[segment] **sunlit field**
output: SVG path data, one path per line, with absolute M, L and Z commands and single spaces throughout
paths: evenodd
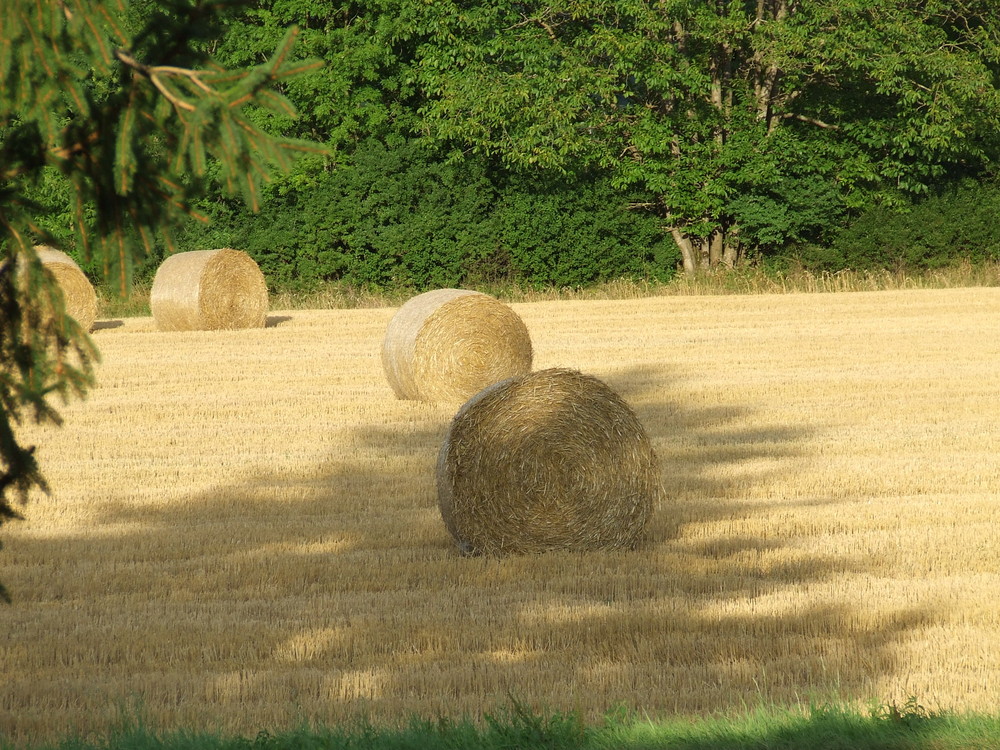
M 367 717 L 381 724 L 404 724 L 411 716 L 473 718 L 515 699 L 539 711 L 574 711 L 590 721 L 621 707 L 655 716 L 731 714 L 770 704 L 904 702 L 913 695 L 928 709 L 997 711 L 1000 660 L 1000 288 L 532 302 L 512 305 L 532 333 L 536 368 L 573 367 L 605 380 L 636 410 L 660 457 L 665 494 L 639 551 L 492 559 L 460 557 L 437 510 L 434 471 L 440 441 L 458 406 L 397 401 L 382 373 L 379 347 L 394 309 L 271 312 L 265 330 L 158 333 L 151 318 L 104 320 L 92 335 L 104 357 L 90 398 L 65 406 L 63 428 L 27 428 L 53 491 L 26 506 L 27 520 L 3 527 L 0 576 L 16 601 L 0 610 L 0 735 L 19 742 L 103 730 L 124 711 L 141 714 L 151 726 L 244 733 Z

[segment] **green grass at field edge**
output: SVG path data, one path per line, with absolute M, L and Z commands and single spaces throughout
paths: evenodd
M 383 728 L 362 720 L 342 727 L 310 727 L 275 733 L 262 731 L 252 738 L 175 730 L 163 733 L 146 727 L 141 720 L 127 719 L 103 737 L 67 738 L 51 744 L 15 745 L 0 738 L 0 750 L 332 750 L 336 749 L 377 750 L 710 750 L 985 750 L 1000 748 L 1000 715 L 929 713 L 912 699 L 902 706 L 887 704 L 862 712 L 832 705 L 814 706 L 806 712 L 777 708 L 759 708 L 740 717 L 653 720 L 638 718 L 623 712 L 612 713 L 599 725 L 588 726 L 571 715 L 537 713 L 516 702 L 495 714 L 486 714 L 480 722 L 413 719 L 405 728 Z

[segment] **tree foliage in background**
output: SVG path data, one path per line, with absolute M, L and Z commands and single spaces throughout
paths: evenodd
M 897 201 L 924 193 L 955 171 L 988 164 L 997 157 L 1000 126 L 1000 5 L 984 0 L 910 2 L 906 0 L 662 0 L 554 0 L 502 3 L 489 0 L 424 4 L 399 0 L 397 39 L 419 39 L 416 72 L 425 100 L 421 112 L 427 133 L 461 148 L 497 155 L 509 163 L 564 169 L 584 161 L 614 168 L 619 185 L 640 185 L 657 196 L 654 206 L 675 239 L 687 270 L 736 262 L 757 243 L 794 239 L 821 229 L 824 218 L 877 201 Z M 808 224 L 790 220 L 787 186 L 798 183 L 828 203 Z
M 991 177 L 1000 148 L 1000 105 L 997 89 L 1000 7 L 984 0 L 910 2 L 906 0 L 663 0 L 521 2 L 390 0 L 259 0 L 226 16 L 225 32 L 210 44 L 215 60 L 232 69 L 263 64 L 293 22 L 301 27 L 294 55 L 322 57 L 331 64 L 282 82 L 281 91 L 301 114 L 296 120 L 280 109 L 249 106 L 246 119 L 264 132 L 323 141 L 329 153 L 301 160 L 259 194 L 263 214 L 255 216 L 238 202 L 214 198 L 196 204 L 216 224 L 189 227 L 183 238 L 185 250 L 234 244 L 252 253 L 274 286 L 338 279 L 349 283 L 424 287 L 497 279 L 536 284 L 577 285 L 623 276 L 670 277 L 680 260 L 690 270 L 825 248 L 826 261 L 860 266 L 861 259 L 829 247 L 844 226 L 869 212 L 902 210 L 960 179 Z M 44 220 L 66 232 L 68 189 L 46 179 L 36 193 L 53 210 Z M 145 268 L 151 271 L 169 247 L 155 237 L 156 254 Z M 209 158 L 206 180 L 220 171 Z M 159 4 L 142 0 L 146 15 Z
M 558 174 L 535 165 L 525 169 L 508 167 L 489 157 L 452 158 L 449 143 L 428 133 L 421 110 L 428 97 L 418 84 L 422 37 L 407 30 L 417 15 L 436 11 L 422 3 L 376 2 L 363 4 L 322 0 L 304 4 L 295 0 L 269 0 L 234 16 L 216 55 L 229 66 L 254 63 L 278 38 L 283 25 L 293 21 L 302 25 L 299 53 L 320 56 L 331 62 L 324 69 L 295 78 L 284 90 L 302 115 L 294 122 L 262 117 L 261 124 L 281 132 L 324 140 L 334 157 L 328 160 L 305 160 L 266 192 L 262 213 L 255 217 L 234 204 L 204 206 L 217 220 L 212 228 L 191 227 L 183 241 L 192 248 L 230 242 L 250 252 L 273 285 L 285 286 L 332 278 L 353 284 L 425 288 L 493 281 L 574 286 L 620 277 L 669 278 L 677 267 L 677 251 L 665 245 L 662 221 L 628 206 L 650 200 L 642 190 L 614 188 L 607 171 L 580 166 Z
M 332 170 L 289 178 L 267 192 L 259 214 L 251 214 L 239 203 L 217 200 L 199 205 L 214 219 L 210 225 L 190 224 L 178 241 L 189 249 L 234 246 L 251 253 L 272 286 L 283 289 L 308 288 L 320 281 L 336 280 L 359 287 L 419 289 L 511 283 L 535 286 L 577 287 L 618 278 L 670 279 L 677 264 L 677 252 L 655 217 L 627 209 L 622 192 L 611 185 L 609 176 L 598 173 L 562 179 L 555 176 L 497 173 L 487 160 L 470 158 L 459 164 L 451 163 L 418 138 L 391 146 L 375 138 L 357 144 L 350 159 Z
M 441 287 L 458 286 L 492 243 L 491 186 L 481 171 L 458 170 L 428 156 L 419 142 L 409 141 L 390 148 L 376 138 L 360 144 L 348 162 L 312 176 L 307 187 L 298 184 L 272 194 L 259 215 L 250 215 L 239 209 L 231 221 L 233 243 L 253 255 L 272 284 L 286 287 L 307 286 L 314 281 L 336 279 L 355 285 L 388 288 Z
M 810 270 L 821 271 L 890 269 L 896 271 L 917 273 L 966 263 L 977 264 L 1000 261 L 1000 235 L 997 231 L 997 218 L 1000 214 L 1000 185 L 990 182 L 964 180 L 950 183 L 911 205 L 873 207 L 834 235 L 828 244 L 820 246 L 804 246 L 799 250 L 797 260 Z
M 133 15 L 124 0 L 4 0 L 0 8 L 0 326 L 0 523 L 19 516 L 12 502 L 26 499 L 30 487 L 46 488 L 31 447 L 21 445 L 14 431 L 25 418 L 58 423 L 59 415 L 50 402 L 54 396 L 82 395 L 90 384 L 97 353 L 85 332 L 65 313 L 60 290 L 38 259 L 33 245 L 54 239 L 34 217 L 42 209 L 31 201 L 56 173 L 63 179 L 52 190 L 69 196 L 77 253 L 96 259 L 124 294 L 128 289 L 131 266 L 157 236 L 169 235 L 170 226 L 189 213 L 211 164 L 222 185 L 257 206 L 260 183 L 273 169 L 287 168 L 296 154 L 316 148 L 308 143 L 266 134 L 244 114 L 249 103 L 290 118 L 295 112 L 289 101 L 274 89 L 276 84 L 319 64 L 291 58 L 296 31 L 288 30 L 274 54 L 248 69 L 224 69 L 205 52 L 205 36 L 219 31 L 215 18 L 235 3 L 224 0 L 174 0 L 145 4 Z
M 258 62 L 290 21 L 303 24 L 302 54 L 322 56 L 333 64 L 289 83 L 285 91 L 303 113 L 297 123 L 268 116 L 260 123 L 281 132 L 322 139 L 335 155 L 334 161 L 308 163 L 283 181 L 274 210 L 316 200 L 306 194 L 336 165 L 362 165 L 374 139 L 390 153 L 400 148 L 411 179 L 419 179 L 414 147 L 430 172 L 444 173 L 434 163 L 447 160 L 450 177 L 473 184 L 485 174 L 496 197 L 492 219 L 506 206 L 532 204 L 540 210 L 522 223 L 522 235 L 508 222 L 504 247 L 487 253 L 494 260 L 508 259 L 511 272 L 562 284 L 568 265 L 566 232 L 579 231 L 587 211 L 570 217 L 592 193 L 593 176 L 609 177 L 615 192 L 600 194 L 621 209 L 615 217 L 650 213 L 677 249 L 663 254 L 661 237 L 648 237 L 661 261 L 670 264 L 678 253 L 688 271 L 786 251 L 788 247 L 826 245 L 850 218 L 878 206 L 904 206 L 959 178 L 990 175 L 1000 151 L 1000 6 L 986 0 L 910 2 L 906 0 L 550 0 L 534 2 L 386 0 L 358 3 L 336 0 L 262 0 L 233 20 L 217 52 L 230 65 Z M 316 253 L 341 254 L 340 278 L 394 278 L 376 270 L 394 265 L 408 250 L 384 244 L 343 253 L 330 245 Z M 362 178 L 342 200 L 368 201 Z M 473 201 L 464 235 L 472 237 L 481 214 Z M 552 209 L 552 185 L 565 185 L 559 209 Z M 426 232 L 421 212 L 414 212 L 414 234 Z M 444 265 L 477 265 L 474 258 L 457 260 L 449 256 Z M 403 259 L 396 277 L 412 279 Z M 631 275 L 638 264 L 625 263 L 619 275 Z M 529 200 L 523 189 L 529 184 L 539 192 Z M 458 209 L 449 218 L 453 227 L 463 216 Z M 613 272 L 606 262 L 596 279 Z M 332 269 L 325 260 L 310 267 Z
M 571 174 L 514 172 L 505 174 L 498 184 L 496 208 L 498 261 L 503 261 L 507 278 L 536 286 L 552 285 L 575 288 L 622 278 L 667 281 L 675 275 L 680 255 L 656 216 L 629 208 L 629 204 L 646 202 L 652 196 L 615 187 L 610 174 L 606 170 L 592 169 Z

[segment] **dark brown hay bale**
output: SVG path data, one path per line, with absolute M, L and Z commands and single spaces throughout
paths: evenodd
M 86 331 L 91 330 L 97 317 L 97 301 L 94 287 L 75 261 L 65 253 L 47 246 L 39 245 L 34 248 L 43 266 L 53 274 L 63 293 L 66 312 Z
M 444 522 L 463 553 L 499 555 L 562 550 L 631 549 L 639 543 L 661 489 L 657 459 L 642 425 L 627 404 L 602 381 L 573 370 L 549 369 L 499 382 L 472 397 L 454 417 L 440 451 L 437 470 L 438 501 Z
M 269 302 L 266 281 L 255 261 L 245 252 L 232 249 L 181 252 L 165 259 L 156 272 L 150 294 L 150 307 L 158 328 L 164 331 L 211 330 L 260 328 L 265 326 Z
M 522 320 L 506 305 L 488 295 L 470 290 L 440 289 L 412 297 L 398 310 L 388 325 L 382 348 L 382 361 L 386 378 L 399 399 L 463 402 L 489 385 L 510 377 L 531 372 L 532 348 L 529 334 Z

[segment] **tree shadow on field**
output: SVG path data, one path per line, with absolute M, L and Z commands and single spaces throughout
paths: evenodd
M 350 429 L 342 450 L 297 473 L 276 473 L 265 465 L 237 485 L 220 486 L 168 506 L 108 508 L 98 523 L 118 532 L 58 540 L 18 539 L 18 546 L 39 546 L 33 557 L 55 559 L 68 571 L 80 560 L 92 560 L 94 608 L 111 601 L 128 613 L 96 627 L 82 614 L 66 622 L 67 639 L 100 638 L 114 654 L 109 661 L 124 675 L 114 685 L 139 693 L 146 707 L 243 733 L 306 721 L 333 722 L 363 714 L 378 722 L 401 722 L 412 716 L 477 717 L 515 699 L 540 710 L 574 711 L 591 720 L 618 706 L 658 715 L 740 711 L 760 704 L 873 698 L 879 678 L 895 672 L 899 642 L 933 618 L 925 609 L 865 614 L 841 598 L 828 601 L 811 592 L 846 574 L 865 573 L 864 560 L 811 552 L 792 537 L 769 532 L 768 519 L 794 506 L 763 491 L 795 472 L 807 431 L 802 426 L 752 426 L 753 408 L 686 406 L 667 368 L 643 367 L 600 375 L 636 411 L 660 457 L 665 493 L 643 546 L 634 552 L 555 553 L 499 559 L 462 557 L 445 529 L 436 503 L 435 463 L 452 411 L 414 405 L 406 422 L 384 427 L 373 418 Z M 184 690 L 159 692 L 155 676 L 158 669 L 187 670 Z M 71 582 L 54 580 L 50 599 L 87 597 Z M 129 651 L 136 630 L 152 634 L 149 650 Z M 107 669 L 106 656 L 77 671 Z

